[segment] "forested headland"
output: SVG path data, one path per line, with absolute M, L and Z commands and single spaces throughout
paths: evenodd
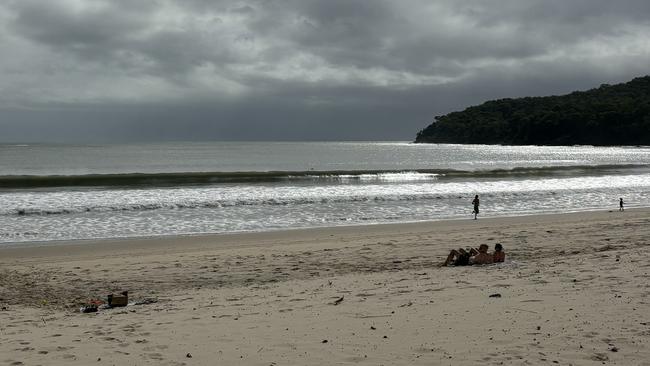
M 597 88 L 585 91 L 578 91 L 562 96 L 511 98 L 489 101 L 477 106 L 473 106 L 459 112 L 454 112 L 441 116 L 436 116 L 434 122 L 418 133 L 415 142 L 420 143 L 506 144 L 511 145 L 650 145 L 650 75 L 633 79 L 626 83 L 611 85 L 604 84 Z

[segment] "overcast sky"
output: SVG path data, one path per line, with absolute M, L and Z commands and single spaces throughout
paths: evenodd
M 650 74 L 650 0 L 363 0 L 269 0 L 247 1 L 183 0 L 2 0 L 0 4 L 0 141 L 67 141 L 84 142 L 166 140 L 410 140 L 436 116 L 495 98 L 552 95 L 617 83 Z

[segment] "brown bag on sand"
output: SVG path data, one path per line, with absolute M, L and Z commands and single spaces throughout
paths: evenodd
M 120 307 L 127 306 L 128 302 L 128 291 L 124 291 L 119 295 L 109 294 L 107 297 L 107 304 L 111 307 Z

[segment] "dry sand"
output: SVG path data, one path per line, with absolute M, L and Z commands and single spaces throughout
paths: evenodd
M 650 209 L 622 212 L 597 212 L 490 219 L 299 230 L 266 233 L 62 243 L 47 246 L 21 245 L 0 249 L 0 365 L 326 365 L 349 364 L 388 365 L 554 365 L 650 365 L 650 260 L 646 252 L 650 236 Z M 475 267 L 438 268 L 451 247 L 499 243 L 504 245 L 509 256 L 504 264 Z M 80 302 L 128 289 L 132 300 L 155 299 L 156 303 L 111 309 L 89 314 L 78 313 Z

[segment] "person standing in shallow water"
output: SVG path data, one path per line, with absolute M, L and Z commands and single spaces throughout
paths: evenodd
M 624 203 L 623 198 L 620 198 L 619 205 L 619 211 L 624 211 Z
M 479 196 L 477 195 L 475 195 L 475 197 L 473 201 L 472 202 L 474 209 L 473 208 L 474 218 L 476 221 L 477 217 L 478 213 L 479 215 Z

